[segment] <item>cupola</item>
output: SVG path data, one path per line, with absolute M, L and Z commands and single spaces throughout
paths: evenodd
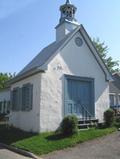
M 59 23 L 56 27 L 56 41 L 60 41 L 61 40 L 70 32 L 76 28 L 79 24 L 75 18 L 75 14 L 77 10 L 77 8 L 72 4 L 70 0 L 66 0 L 66 3 L 60 6 L 61 17 L 60 18 Z

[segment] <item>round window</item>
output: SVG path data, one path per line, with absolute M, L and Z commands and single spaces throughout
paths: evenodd
M 83 43 L 83 40 L 79 37 L 78 36 L 75 40 L 76 45 L 79 47 L 81 47 Z

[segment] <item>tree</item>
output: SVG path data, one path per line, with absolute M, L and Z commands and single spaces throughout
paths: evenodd
M 109 70 L 111 73 L 118 72 L 120 71 L 119 66 L 119 61 L 117 61 L 113 60 L 113 59 L 110 55 L 108 58 L 108 51 L 109 49 L 107 45 L 105 45 L 105 42 L 101 42 L 99 38 L 95 39 L 94 37 L 93 42 L 98 52 L 103 60 L 107 66 Z
M 14 77 L 15 77 L 15 72 L 14 74 L 8 73 L 0 73 L 0 89 L 4 89 L 6 86 L 6 82 Z

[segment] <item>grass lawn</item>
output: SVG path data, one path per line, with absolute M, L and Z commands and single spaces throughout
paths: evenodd
M 115 129 L 117 128 L 96 129 L 90 129 L 86 131 L 81 131 L 77 134 L 70 137 L 65 137 L 65 138 L 58 136 L 57 136 L 53 133 L 46 133 L 38 134 L 26 133 L 19 130 L 13 128 L 7 129 L 5 127 L 1 127 L 0 125 L 0 142 L 6 143 L 22 149 L 27 150 L 37 155 L 41 155 L 46 154 L 53 151 L 63 149 L 69 147 L 71 147 L 79 143 L 99 137 L 109 134 L 117 130 Z

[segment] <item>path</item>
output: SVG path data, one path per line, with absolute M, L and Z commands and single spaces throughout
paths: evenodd
M 1 147 L 0 148 L 0 159 L 30 159 L 30 158 L 22 156 L 13 152 L 8 150 Z
M 104 137 L 90 141 L 86 142 L 82 144 L 80 144 L 73 148 L 70 148 L 63 150 L 55 152 L 54 152 L 43 157 L 45 159 L 120 159 L 120 132 L 116 132 L 112 134 L 105 137 Z

